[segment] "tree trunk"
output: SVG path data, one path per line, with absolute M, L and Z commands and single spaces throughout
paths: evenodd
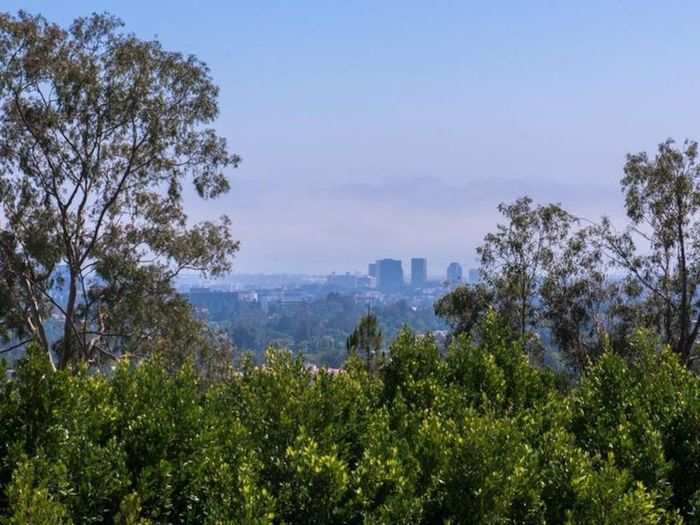
M 65 316 L 63 333 L 63 337 L 59 361 L 59 369 L 65 369 L 74 356 L 78 342 L 76 339 L 75 328 L 75 312 L 77 296 L 77 274 L 72 267 L 70 270 L 69 293 L 68 300 L 65 311 Z
M 677 228 L 677 232 L 679 239 L 679 255 L 678 253 L 680 271 L 681 287 L 680 335 L 679 348 L 679 352 L 684 361 L 687 362 L 689 357 L 691 344 L 689 337 L 691 332 L 690 327 L 690 300 L 688 296 L 688 279 L 685 248 L 685 243 L 682 220 L 681 208 L 682 204 L 679 198 L 677 203 L 679 216 Z

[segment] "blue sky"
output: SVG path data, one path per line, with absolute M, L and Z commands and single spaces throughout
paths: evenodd
M 368 261 L 384 257 L 428 256 L 430 274 L 442 273 L 452 259 L 472 266 L 475 247 L 497 221 L 496 204 L 528 194 L 539 201 L 558 201 L 575 213 L 593 218 L 605 213 L 622 220 L 619 182 L 625 153 L 651 149 L 667 137 L 700 139 L 700 71 L 698 67 L 700 2 L 595 1 L 581 2 L 415 2 L 119 1 L 3 1 L 2 10 L 13 11 L 22 8 L 62 24 L 93 11 L 110 11 L 125 20 L 128 30 L 144 38 L 157 37 L 166 48 L 194 54 L 209 64 L 221 91 L 218 129 L 245 161 L 232 174 L 232 193 L 215 203 L 189 202 L 192 217 L 200 219 L 229 213 L 242 246 L 236 272 L 325 272 L 364 270 Z

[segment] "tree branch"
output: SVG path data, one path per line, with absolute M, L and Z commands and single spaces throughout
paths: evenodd
M 25 345 L 33 340 L 33 338 L 28 338 L 7 348 L 0 350 L 0 354 L 8 353 L 21 347 Z

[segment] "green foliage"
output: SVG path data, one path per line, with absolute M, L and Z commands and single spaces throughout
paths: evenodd
M 229 218 L 189 225 L 183 202 L 183 185 L 190 180 L 201 199 L 214 198 L 230 189 L 225 170 L 240 163 L 239 157 L 229 153 L 225 139 L 210 128 L 218 113 L 218 91 L 205 64 L 194 57 L 164 50 L 159 42 L 141 40 L 123 30 L 123 22 L 107 13 L 76 19 L 66 29 L 23 11 L 14 16 L 0 12 L 0 336 L 30 334 L 58 368 L 111 359 L 114 353 L 153 352 L 168 338 L 171 351 L 188 349 L 178 347 L 177 327 L 193 327 L 184 304 L 174 291 L 174 278 L 185 268 L 216 276 L 229 269 L 239 244 L 231 237 Z M 51 341 L 44 325 L 51 318 L 60 317 L 62 327 L 58 345 Z
M 371 371 L 373 364 L 379 356 L 379 351 L 381 350 L 383 337 L 379 324 L 377 316 L 369 312 L 361 318 L 357 326 L 349 336 L 346 343 L 346 348 L 349 354 L 360 354 L 364 356 L 366 362 L 367 370 Z
M 353 502 L 366 523 L 376 524 L 385 523 L 402 523 L 406 524 L 418 522 L 421 509 L 419 495 L 415 493 L 415 483 L 418 472 L 416 460 L 412 453 L 407 438 L 394 431 L 391 427 L 389 410 L 383 409 L 373 414 L 368 421 L 366 431 L 361 440 L 364 451 L 353 474 L 353 482 L 355 497 Z
M 52 492 L 61 489 L 57 487 L 49 487 L 57 484 L 54 476 L 63 474 L 58 463 L 52 468 L 43 461 L 31 461 L 26 459 L 17 465 L 12 480 L 7 489 L 9 517 L 2 522 L 7 525 L 23 525 L 27 524 L 46 525 L 60 525 L 72 523 L 65 506 L 58 502 Z
M 294 354 L 303 354 L 306 360 L 317 365 L 336 368 L 341 367 L 348 356 L 347 340 L 367 313 L 366 306 L 355 301 L 352 296 L 333 292 L 304 303 L 304 305 L 272 303 L 264 310 L 256 303 L 240 303 L 234 312 L 226 312 L 214 301 L 205 304 L 208 311 L 207 318 L 210 323 L 226 330 L 237 349 L 253 353 L 260 364 L 264 361 L 266 350 L 271 346 L 281 346 L 292 350 Z M 424 333 L 447 328 L 446 324 L 437 318 L 431 307 L 418 305 L 414 308 L 404 299 L 393 302 L 374 305 L 371 312 L 378 320 L 378 330 L 383 336 L 376 353 L 381 353 L 406 325 L 416 332 Z M 360 350 L 360 354 L 366 357 L 364 351 Z
M 494 304 L 504 319 L 508 320 L 516 333 L 524 338 L 529 329 L 536 324 L 541 313 L 537 303 L 538 278 L 556 257 L 559 247 L 568 234 L 574 219 L 558 205 L 550 204 L 545 206 L 535 205 L 530 197 L 523 197 L 510 204 L 501 203 L 497 208 L 509 223 L 504 225 L 498 224 L 496 232 L 487 234 L 482 245 L 477 250 L 480 257 L 482 277 L 494 296 Z
M 497 316 L 492 312 L 483 324 L 482 347 L 476 347 L 465 337 L 457 338 L 450 347 L 447 360 L 451 382 L 461 387 L 457 391 L 462 394 L 468 394 L 472 397 L 466 401 L 470 404 L 503 412 L 515 412 L 529 407 L 546 396 L 554 384 L 554 378 L 549 372 L 535 369 L 529 365 L 521 342 L 513 341 L 508 335 L 508 330 Z M 488 352 L 482 351 L 483 347 L 489 348 Z
M 71 374 L 52 370 L 40 349 L 32 349 L 18 368 L 16 378 L 0 380 L 0 523 L 105 523 L 149 525 L 158 523 L 327 524 L 441 523 L 596 524 L 665 524 L 696 523 L 700 496 L 700 380 L 680 363 L 676 354 L 640 332 L 624 357 L 607 351 L 568 392 L 559 391 L 552 375 L 529 364 L 521 343 L 509 336 L 509 328 L 492 313 L 486 317 L 477 342 L 457 336 L 444 357 L 431 337 L 417 337 L 406 329 L 392 344 L 388 356 L 370 373 L 361 359 L 351 358 L 341 372 L 312 371 L 287 351 L 271 350 L 261 368 L 249 362 L 218 380 L 203 380 L 190 362 L 174 372 L 155 357 L 138 364 L 121 362 L 108 377 L 83 369 Z
M 480 284 L 455 289 L 435 304 L 435 313 L 446 319 L 457 333 L 470 333 L 489 308 L 493 308 L 527 344 L 530 353 L 543 343 L 559 350 L 569 368 L 578 373 L 601 355 L 608 338 L 616 351 L 624 351 L 638 327 L 653 329 L 689 366 L 694 362 L 700 330 L 700 304 L 697 300 L 700 283 L 700 166 L 697 142 L 685 140 L 681 146 L 669 139 L 659 145 L 653 157 L 644 152 L 627 155 L 621 186 L 629 224 L 619 231 L 606 216 L 597 224 L 570 214 L 556 204 L 537 205 L 527 196 L 497 206 L 505 221 L 487 234 L 477 252 L 480 257 Z
M 493 304 L 494 297 L 489 288 L 482 284 L 460 286 L 442 297 L 435 303 L 434 308 L 435 315 L 445 319 L 455 334 L 470 334 L 474 328 L 478 327 Z
M 540 523 L 543 507 L 537 482 L 536 456 L 530 446 L 524 439 L 515 420 L 468 414 L 460 424 L 461 430 L 449 449 L 450 457 L 440 477 L 444 484 L 442 490 L 443 517 L 453 522 L 468 523 L 491 523 L 507 519 L 516 523 Z
M 696 298 L 700 280 L 696 270 L 699 260 L 698 244 L 700 232 L 700 166 L 697 142 L 686 140 L 680 147 L 669 139 L 659 145 L 654 159 L 645 152 L 628 154 L 621 185 L 625 198 L 625 209 L 632 224 L 621 234 L 617 234 L 607 220 L 602 223 L 600 229 L 604 243 L 618 265 L 628 276 L 628 281 L 637 287 L 637 300 L 632 308 L 644 321 L 643 326 L 656 329 L 663 338 L 681 357 L 684 362 L 689 362 L 698 336 L 698 323 L 700 312 Z
M 279 510 L 285 521 L 292 523 L 326 524 L 336 522 L 341 523 L 343 510 L 341 503 L 349 494 L 349 474 L 347 465 L 338 458 L 337 451 L 332 448 L 326 453 L 320 450 L 319 444 L 301 427 L 293 445 L 288 447 L 282 460 L 285 471 L 283 475 L 285 481 L 281 484 L 279 492 Z
M 398 396 L 412 408 L 428 408 L 434 404 L 440 392 L 440 388 L 444 381 L 444 363 L 440 358 L 437 347 L 431 336 L 417 337 L 408 330 L 403 330 L 391 345 L 387 361 L 382 369 L 385 402 L 392 403 Z

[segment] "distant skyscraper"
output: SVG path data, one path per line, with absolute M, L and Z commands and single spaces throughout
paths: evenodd
M 375 263 L 370 263 L 368 266 L 368 276 L 376 278 L 377 276 L 377 264 Z
M 427 258 L 411 258 L 411 285 L 414 287 L 421 287 L 425 285 L 427 281 Z
M 377 287 L 382 290 L 394 290 L 402 288 L 404 285 L 404 278 L 401 260 L 385 259 L 381 259 L 376 262 L 377 276 Z
M 449 263 L 447 270 L 447 281 L 451 283 L 458 283 L 462 281 L 463 272 L 460 264 L 456 262 Z
M 470 269 L 468 273 L 468 282 L 471 284 L 478 284 L 481 278 L 480 275 L 480 270 L 478 269 Z

